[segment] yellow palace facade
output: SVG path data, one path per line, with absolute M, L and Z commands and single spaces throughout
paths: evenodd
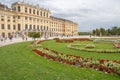
M 0 4 L 0 34 L 1 36 L 6 37 L 10 35 L 16 36 L 17 35 L 26 34 L 24 33 L 32 31 L 41 32 L 39 33 L 43 36 L 55 37 L 53 36 L 74 36 L 78 35 L 78 24 L 69 20 L 58 18 L 51 16 L 51 12 L 48 10 L 44 9 L 40 7 L 38 6 L 40 5 L 35 6 L 21 2 L 17 2 L 12 4 L 11 8 L 8 8 L 6 5 Z

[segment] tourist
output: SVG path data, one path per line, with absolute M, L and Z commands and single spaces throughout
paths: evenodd
M 13 36 L 11 35 L 10 35 L 7 37 L 11 40 L 9 41 L 12 41 Z
M 3 38 L 4 37 L 0 36 L 0 40 L 2 43 L 3 39 Z
M 22 35 L 22 40 L 24 40 L 24 35 Z
M 27 40 L 27 35 L 26 37 L 26 42 Z
M 1 40 L 1 34 L 0 36 L 0 42 Z
M 6 36 L 4 39 L 4 42 L 6 42 L 7 38 Z

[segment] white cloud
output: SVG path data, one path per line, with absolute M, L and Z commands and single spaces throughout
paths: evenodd
M 120 4 L 119 6 L 120 0 L 30 0 L 32 1 L 28 0 L 25 0 L 25 2 L 27 2 L 35 4 L 40 4 L 41 7 L 44 7 L 51 10 L 52 14 L 53 15 L 57 17 L 59 17 L 72 20 L 78 23 L 79 25 L 79 31 L 89 31 L 95 28 L 100 27 L 104 27 L 106 28 L 114 26 L 120 26 L 120 12 L 119 8 L 120 10 Z M 11 4 L 13 2 L 20 1 L 22 0 L 5 0 L 6 2 L 6 4 Z M 1 0 L 0 1 L 1 2 L 3 3 L 3 1 Z

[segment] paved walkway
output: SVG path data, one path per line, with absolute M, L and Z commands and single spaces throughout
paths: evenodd
M 13 38 L 11 42 L 9 39 L 8 39 L 4 41 L 0 41 L 0 47 L 11 44 L 17 43 L 21 42 L 32 41 L 32 38 L 28 38 L 28 40 L 22 40 L 22 38 Z
M 28 38 L 27 40 L 22 40 L 22 38 L 13 38 L 11 42 L 8 38 L 6 41 L 0 41 L 0 47 L 11 44 L 23 42 L 32 41 L 32 38 Z M 57 37 L 62 39 L 69 38 L 89 38 L 89 36 L 76 36 L 72 37 Z M 47 38 L 50 39 L 57 38 L 55 37 L 49 37 L 51 38 Z M 45 40 L 45 38 L 40 38 L 42 39 L 37 39 L 40 40 Z
M 27 41 L 32 41 L 32 38 L 28 38 L 27 40 L 22 40 L 22 38 L 13 38 L 13 40 L 11 41 L 8 39 L 6 41 L 2 41 L 2 42 L 0 41 L 0 47 L 5 46 L 5 45 L 14 44 L 14 43 L 27 42 Z M 74 37 L 57 37 L 62 39 L 65 39 L 65 38 L 90 38 L 90 36 L 86 35 L 86 36 L 74 36 Z M 116 37 L 94 37 L 93 35 L 91 38 L 116 38 Z M 42 38 L 37 40 L 45 40 L 45 38 Z M 53 38 L 56 38 L 56 37 L 52 37 L 47 39 L 53 39 Z M 118 37 L 117 37 L 118 38 Z

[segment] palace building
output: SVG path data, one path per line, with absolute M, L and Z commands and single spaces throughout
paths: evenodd
M 4 4 L 0 4 L 0 35 L 4 37 L 8 37 L 10 35 L 17 36 L 15 35 L 25 34 L 27 32 L 34 31 L 41 32 L 39 33 L 43 36 L 51 37 L 58 36 L 74 36 L 78 35 L 78 24 L 69 20 L 58 18 L 51 16 L 51 12 L 50 11 L 43 8 L 39 7 L 39 5 L 34 6 L 23 2 L 16 2 L 11 5 L 11 8 L 9 8 L 5 5 Z

